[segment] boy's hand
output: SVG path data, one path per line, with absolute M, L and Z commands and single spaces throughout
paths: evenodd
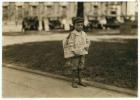
M 84 53 L 81 51 L 73 51 L 74 55 L 77 56 L 82 55 Z
M 72 51 L 75 56 L 78 56 L 77 52 L 76 54 L 75 52 L 76 51 Z

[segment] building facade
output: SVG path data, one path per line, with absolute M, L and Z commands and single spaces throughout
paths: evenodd
M 44 18 L 46 24 L 49 24 L 48 23 L 48 18 L 53 17 L 55 17 L 60 18 L 62 23 L 65 24 L 65 29 L 68 30 L 69 28 L 68 29 L 69 24 L 72 24 L 72 17 L 75 17 L 77 12 L 77 2 L 3 2 L 3 26 L 6 25 L 21 25 L 21 23 L 24 17 L 27 16 L 38 16 L 39 20 L 43 20 L 41 19 Z M 106 16 L 115 16 L 120 21 L 122 21 L 122 16 L 131 16 L 133 20 L 135 20 L 137 13 L 137 2 L 84 2 L 84 8 L 85 24 L 87 24 L 89 18 L 97 17 L 99 20 Z M 46 25 L 46 30 L 49 30 L 47 25 Z

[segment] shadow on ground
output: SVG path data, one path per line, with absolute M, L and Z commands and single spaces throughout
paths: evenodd
M 137 46 L 137 40 L 135 39 L 128 40 L 124 39 L 126 40 L 117 40 L 114 42 L 104 42 L 106 41 L 100 42 L 92 42 L 89 51 L 89 55 L 87 55 L 86 60 L 86 69 L 83 74 L 85 75 L 85 80 L 95 81 L 103 83 L 117 86 L 136 90 L 137 89 L 138 73 L 138 67 Z M 63 57 L 63 52 L 62 41 L 48 41 L 46 42 L 38 42 L 22 44 L 3 47 L 3 62 L 6 63 L 10 63 L 15 64 L 26 67 L 40 70 L 53 73 L 55 74 L 64 75 L 71 78 L 71 74 L 67 73 L 70 68 L 66 68 L 62 65 L 64 65 L 65 60 Z

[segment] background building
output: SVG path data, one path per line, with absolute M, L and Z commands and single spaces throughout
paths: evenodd
M 46 30 L 49 30 L 48 25 L 48 18 L 52 18 L 54 17 L 59 19 L 64 25 L 65 30 L 69 30 L 69 25 L 72 24 L 72 17 L 76 16 L 77 10 L 77 2 L 3 2 L 3 29 L 9 27 L 9 25 L 12 30 L 14 26 L 15 28 L 16 26 L 17 30 L 21 30 L 21 23 L 24 17 L 27 16 L 38 16 L 40 22 L 41 24 L 41 20 L 44 19 Z M 100 20 L 104 19 L 105 16 L 114 16 L 119 20 L 117 21 L 123 22 L 123 16 L 130 16 L 132 20 L 135 20 L 137 16 L 138 11 L 137 8 L 137 2 L 84 2 L 84 10 L 85 24 L 87 24 L 89 19 L 91 18 L 98 17 L 96 18 Z

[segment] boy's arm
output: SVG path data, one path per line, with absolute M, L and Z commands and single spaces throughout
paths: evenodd
M 75 56 L 74 49 L 74 37 L 72 33 L 70 33 L 67 38 L 66 37 L 64 41 L 63 39 L 63 45 L 64 53 L 64 57 L 67 58 Z
M 85 34 L 86 39 L 86 43 L 85 48 L 87 52 L 88 50 L 90 45 L 90 41 L 87 36 L 87 34 Z
M 63 43 L 65 48 L 67 48 L 67 50 L 71 52 L 74 51 L 75 39 L 74 33 L 73 35 L 71 32 L 65 40 L 64 43 Z
M 88 34 L 85 34 L 86 40 L 86 46 L 89 47 L 90 43 L 90 41 L 87 35 Z
M 75 35 L 72 33 L 71 33 L 68 39 L 68 44 L 70 47 L 74 47 L 75 43 Z

